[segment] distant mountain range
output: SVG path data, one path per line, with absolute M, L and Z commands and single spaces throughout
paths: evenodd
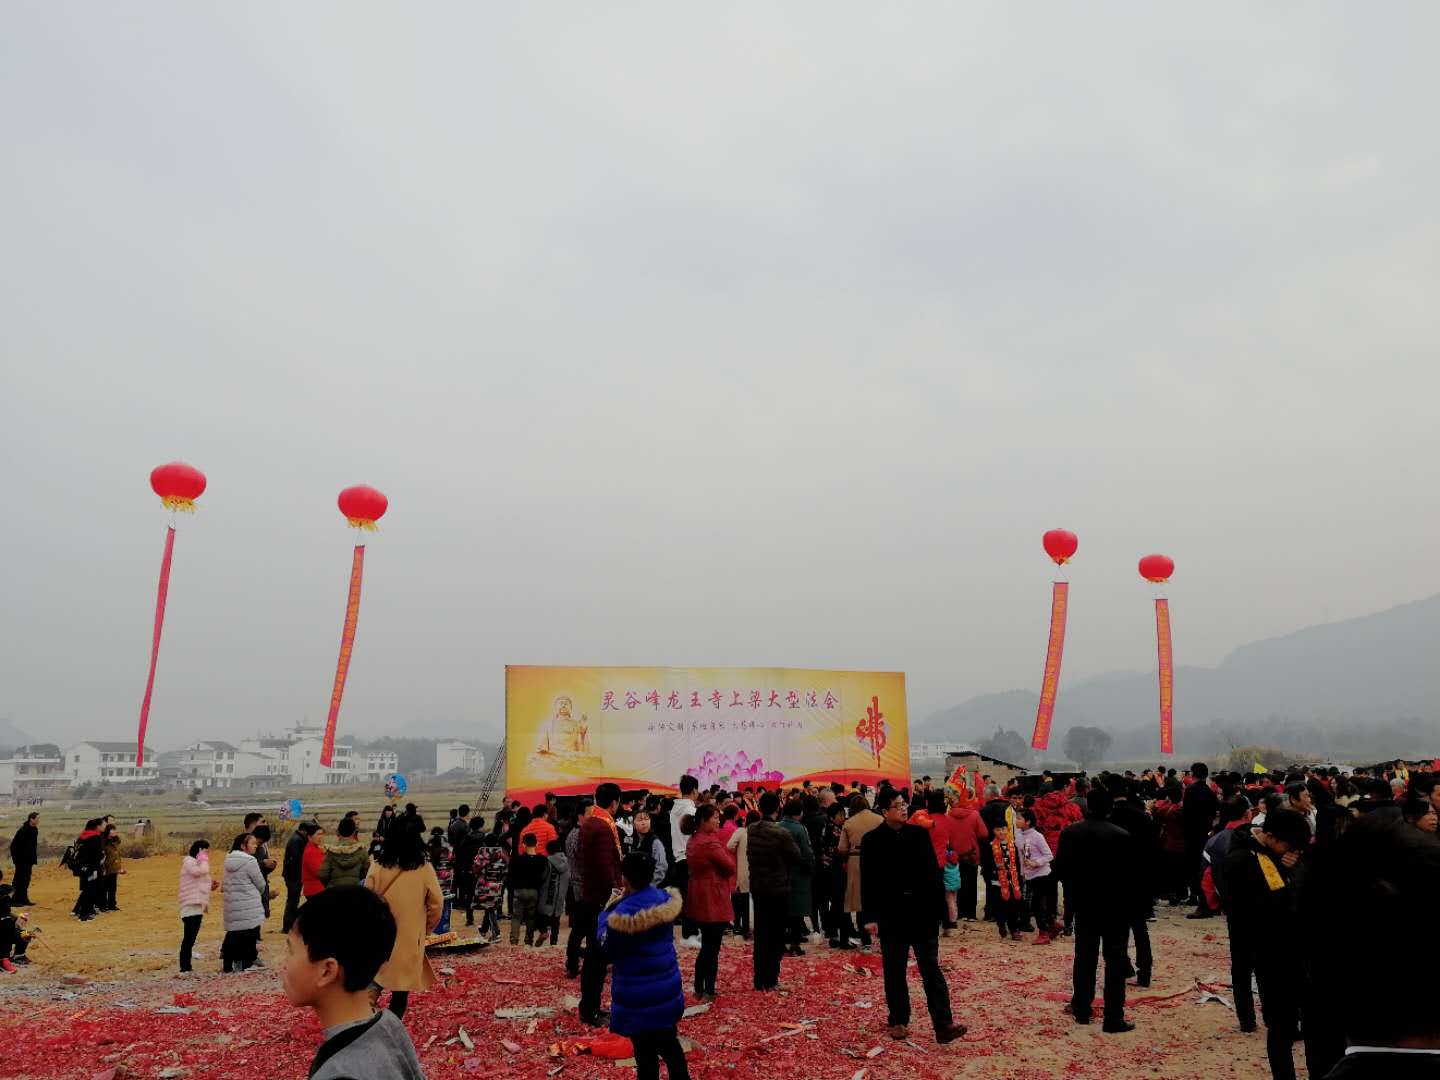
M 1265 745 L 1336 760 L 1372 761 L 1394 756 L 1425 757 L 1440 754 L 1440 595 L 1374 614 L 1310 628 L 1238 647 L 1215 668 L 1179 667 L 1175 674 L 1175 739 L 1177 756 L 1213 757 L 1237 745 Z M 1158 751 L 1158 697 L 1155 672 L 1110 674 L 1060 686 L 1051 743 L 1052 753 L 1062 746 L 1066 729 L 1079 725 L 1099 727 L 1112 734 L 1111 760 L 1149 759 Z M 910 730 L 913 741 L 976 741 L 1002 729 L 1016 730 L 1029 742 L 1039 698 L 1035 689 L 981 695 L 930 716 Z
M 0 748 L 11 749 L 26 745 L 36 741 L 31 736 L 14 726 L 8 719 L 0 718 Z

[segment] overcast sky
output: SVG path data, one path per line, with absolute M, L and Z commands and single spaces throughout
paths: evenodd
M 325 717 L 354 542 L 334 504 L 341 486 L 372 483 L 392 504 L 372 546 L 341 733 L 499 733 L 505 663 L 771 664 L 907 671 L 913 718 L 981 692 L 1039 685 L 1052 577 L 1039 536 L 1056 525 L 1079 533 L 1065 679 L 1153 665 L 1154 626 L 1137 556 L 1171 553 L 1176 662 L 1211 665 L 1240 643 L 1439 592 L 1437 463 L 1440 93 L 1433 66 L 1440 11 L 1430 4 L 1174 5 L 668 5 L 64 5 L 16 0 L 0 15 L 0 83 L 7 165 L 0 173 L 0 514 L 0 715 L 38 738 L 134 738 L 167 515 L 147 487 L 151 467 L 179 457 L 210 476 L 199 514 L 181 522 L 150 733 L 157 748 Z

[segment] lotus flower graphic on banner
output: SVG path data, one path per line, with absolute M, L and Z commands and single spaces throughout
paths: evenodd
M 687 769 L 688 773 L 696 777 L 702 787 L 714 784 L 762 783 L 784 781 L 784 774 L 777 770 L 766 770 L 762 757 L 752 759 L 742 750 L 733 754 L 722 752 L 705 752 L 697 765 Z

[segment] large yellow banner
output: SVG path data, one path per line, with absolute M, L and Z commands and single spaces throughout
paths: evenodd
M 694 775 L 704 787 L 716 783 L 727 789 L 798 784 L 804 779 L 903 783 L 910 772 L 904 674 L 773 668 L 687 668 L 506 666 L 507 791 L 512 798 L 536 802 L 544 793 L 589 794 L 599 782 L 614 781 L 626 789 L 673 790 L 682 774 Z

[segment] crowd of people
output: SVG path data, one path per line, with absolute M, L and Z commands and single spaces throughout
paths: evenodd
M 458 805 L 445 825 L 428 828 L 414 805 L 384 807 L 366 835 L 357 810 L 340 817 L 330 838 L 317 820 L 295 822 L 277 859 L 265 815 L 247 814 L 216 876 L 205 839 L 194 840 L 179 866 L 180 971 L 191 971 L 194 945 L 214 893 L 223 893 L 222 971 L 243 971 L 261 964 L 258 946 L 281 872 L 286 994 L 332 1020 L 313 1075 L 339 1075 L 356 1054 L 378 1054 L 405 1078 L 421 1075 L 402 1022 L 411 995 L 433 985 L 426 937 L 460 916 L 492 945 L 509 920 L 509 945 L 556 950 L 557 972 L 579 980 L 579 1020 L 631 1038 L 640 1078 L 689 1076 L 676 1026 L 687 1003 L 676 948 L 695 950 L 693 999 L 713 1002 L 721 992 L 719 959 L 726 939 L 750 942 L 750 987 L 765 994 L 780 988 L 786 960 L 816 946 L 879 951 L 891 1038 L 910 1038 L 909 962 L 914 959 L 935 1039 L 943 1045 L 963 1035 L 939 961 L 939 940 L 967 922 L 989 921 L 1007 944 L 1073 938 L 1072 997 L 1065 1010 L 1076 1024 L 1090 1024 L 1098 974 L 1105 1034 L 1135 1030 L 1125 1013 L 1127 985 L 1148 986 L 1165 957 L 1152 948 L 1148 927 L 1162 907 L 1188 907 L 1187 919 L 1225 919 L 1236 1022 L 1243 1033 L 1263 1027 L 1272 1077 L 1293 1078 L 1297 1042 L 1313 1077 L 1440 1075 L 1440 1030 L 1421 993 L 1374 999 L 1335 992 L 1336 955 L 1401 961 L 1395 951 L 1429 941 L 1429 909 L 1440 897 L 1440 773 L 1377 769 L 1218 773 L 1197 762 L 1185 771 L 1027 777 L 1003 787 L 982 776 L 938 786 L 925 777 L 905 785 L 844 783 L 728 791 L 681 776 L 674 795 L 630 793 L 604 782 L 589 799 L 548 797 L 530 808 L 513 802 L 488 818 Z M 118 910 L 119 838 L 112 818 L 89 820 L 62 860 L 77 877 L 76 919 Z M 0 968 L 26 961 L 22 917 L 38 846 L 39 813 L 30 813 L 11 843 L 14 884 L 0 884 Z M 336 921 L 364 933 L 336 933 Z

